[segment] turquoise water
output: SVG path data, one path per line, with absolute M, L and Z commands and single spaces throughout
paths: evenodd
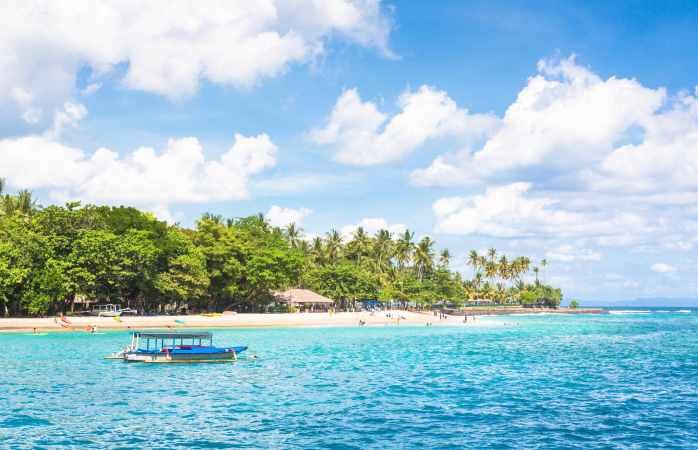
M 531 316 L 482 319 L 480 327 L 392 327 L 214 330 L 217 344 L 247 344 L 259 358 L 230 364 L 192 365 L 142 365 L 100 359 L 130 341 L 127 333 L 115 332 L 91 336 L 80 332 L 42 336 L 0 334 L 0 448 L 407 448 L 665 448 L 698 447 L 698 312 L 576 316 Z

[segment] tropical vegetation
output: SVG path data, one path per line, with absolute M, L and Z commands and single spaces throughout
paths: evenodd
M 561 298 L 560 291 L 544 284 L 534 267 L 535 280 L 527 281 L 532 262 L 526 257 L 509 258 L 493 249 L 481 256 L 473 250 L 468 258 L 475 274 L 472 280 L 464 280 L 459 272 L 451 270 L 451 253 L 446 249 L 438 250 L 429 235 L 417 240 L 410 230 L 395 235 L 384 229 L 371 236 L 360 226 L 348 238 L 335 230 L 309 239 L 295 223 L 283 228 L 271 226 L 262 215 L 231 219 L 205 213 L 192 229 L 169 224 L 135 208 L 87 205 L 75 201 L 62 206 L 39 207 L 29 191 L 13 194 L 3 193 L 3 183 L 0 179 L 0 315 L 11 316 L 52 314 L 69 311 L 84 301 L 116 303 L 146 312 L 181 311 L 268 311 L 276 307 L 272 292 L 291 287 L 309 288 L 333 299 L 339 308 L 354 307 L 357 300 L 376 299 L 423 307 L 438 305 L 462 305 L 470 300 L 490 299 L 496 303 L 557 306 Z

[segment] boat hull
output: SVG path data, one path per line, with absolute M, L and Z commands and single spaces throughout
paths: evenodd
M 237 359 L 236 353 L 202 355 L 178 355 L 152 354 L 127 354 L 124 358 L 126 362 L 163 363 L 184 363 L 207 362 L 224 362 L 233 361 Z
M 171 351 L 137 351 L 124 353 L 123 358 L 126 362 L 163 363 L 192 363 L 215 362 L 224 362 L 235 361 L 239 353 L 243 352 L 248 348 L 243 346 L 238 347 L 205 349 L 203 348 L 195 348 L 188 350 L 175 349 Z

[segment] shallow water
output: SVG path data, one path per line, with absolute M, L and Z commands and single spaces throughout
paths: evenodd
M 488 327 L 390 327 L 214 330 L 217 344 L 247 344 L 259 358 L 230 364 L 170 365 L 129 364 L 100 358 L 130 342 L 127 333 L 113 332 L 93 336 L 82 333 L 63 333 L 35 336 L 0 333 L 0 448 L 358 448 L 661 448 L 698 447 L 698 313 L 627 313 L 599 316 L 536 316 L 485 318 Z

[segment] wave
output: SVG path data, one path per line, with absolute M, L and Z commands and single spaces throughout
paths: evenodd
M 643 310 L 613 310 L 609 311 L 609 314 L 615 314 L 619 315 L 624 314 L 648 314 L 652 312 L 653 311 Z
M 680 313 L 690 313 L 693 311 L 689 310 L 681 309 L 683 310 L 678 310 L 675 312 Z

